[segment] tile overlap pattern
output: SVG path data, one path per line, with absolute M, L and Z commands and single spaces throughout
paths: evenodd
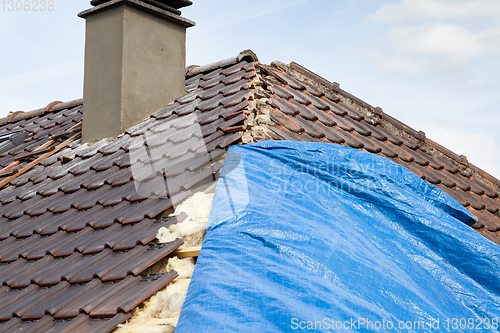
M 189 196 L 196 185 L 205 180 L 213 180 L 222 165 L 215 161 L 224 156 L 227 147 L 242 136 L 252 81 L 256 73 L 254 63 L 245 60 L 190 77 L 186 82 L 187 94 L 110 142 L 103 140 L 93 144 L 83 144 L 78 140 L 13 180 L 0 191 L 0 331 L 109 331 L 128 318 L 131 309 L 165 286 L 177 276 L 175 272 L 145 276 L 139 274 L 183 244 L 180 239 L 167 244 L 150 245 L 160 227 L 166 227 L 185 218 L 185 213 L 169 218 L 159 218 L 160 214 Z M 32 152 L 53 138 L 55 146 L 72 134 L 82 119 L 82 104 L 71 108 L 5 124 L 0 129 L 0 134 L 18 130 L 28 131 L 30 135 L 21 145 L 0 156 L 0 167 L 5 167 L 14 162 L 17 156 Z M 159 175 L 168 181 L 168 191 L 156 191 L 153 182 Z M 156 172 L 132 173 L 133 166 L 143 171 L 154 164 Z M 28 158 L 16 166 L 19 170 L 33 159 Z M 137 181 L 141 182 L 141 191 L 136 189 Z M 147 154 L 141 154 L 141 143 Z
M 259 71 L 259 80 L 266 88 L 267 106 L 259 106 L 276 125 L 267 127 L 278 139 L 335 143 L 363 150 L 389 158 L 445 191 L 480 219 L 471 227 L 500 245 L 500 201 L 497 190 L 476 179 L 463 166 L 464 158 L 453 153 L 393 118 L 375 109 L 372 116 L 364 115 L 342 102 L 339 98 L 325 95 L 312 81 L 337 93 L 340 87 L 303 68 L 308 79 L 300 81 L 281 69 L 244 60 L 188 77 L 185 84 L 188 93 L 111 142 L 103 140 L 89 146 L 76 141 L 12 181 L 0 191 L 0 330 L 29 332 L 110 331 L 130 316 L 128 311 L 175 278 L 175 272 L 150 276 L 139 276 L 140 272 L 166 256 L 183 243 L 179 240 L 168 244 L 150 245 L 160 227 L 169 225 L 185 218 L 183 214 L 173 218 L 158 218 L 159 214 L 190 195 L 197 183 L 214 177 L 222 165 L 214 161 L 223 157 L 227 147 L 240 139 L 244 132 L 253 80 Z M 20 146 L 0 155 L 0 166 L 5 167 L 24 154 L 30 153 L 53 138 L 57 145 L 77 130 L 82 118 L 82 105 L 56 112 L 50 112 L 0 126 L 0 134 L 25 129 L 31 136 Z M 383 119 L 412 135 L 400 137 L 382 126 Z M 425 150 L 422 139 L 451 158 L 439 157 Z M 158 176 L 169 180 L 166 188 L 154 186 Z M 30 158 L 19 161 L 18 170 L 30 162 Z M 346 93 L 356 103 L 366 107 L 364 102 Z M 135 180 L 141 183 L 141 191 L 137 190 Z M 154 165 L 155 172 L 143 172 Z M 133 167 L 141 170 L 132 175 Z

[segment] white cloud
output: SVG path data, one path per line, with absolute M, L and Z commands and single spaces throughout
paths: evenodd
M 496 0 L 402 0 L 401 2 L 388 4 L 384 5 L 376 12 L 369 17 L 370 20 L 384 22 L 405 22 L 431 18 L 439 19 L 460 18 L 469 18 L 474 16 L 489 17 L 500 19 L 500 1 Z
M 385 22 L 391 24 L 385 36 L 385 48 L 380 49 L 378 60 L 384 68 L 397 73 L 406 74 L 420 74 L 428 72 L 462 75 L 471 71 L 473 59 L 484 57 L 494 57 L 500 55 L 500 0 L 402 0 L 398 2 L 385 5 L 368 17 L 368 22 Z

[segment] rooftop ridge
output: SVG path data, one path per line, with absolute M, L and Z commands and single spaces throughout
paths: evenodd
M 468 161 L 466 156 L 457 154 L 445 147 L 426 137 L 424 131 L 418 131 L 409 126 L 384 112 L 381 107 L 374 107 L 351 94 L 341 89 L 337 82 L 332 82 L 324 78 L 296 62 L 292 62 L 288 65 L 276 61 L 271 64 L 275 67 L 284 71 L 299 81 L 304 81 L 304 77 L 312 80 L 317 84 L 340 95 L 370 112 L 370 116 L 378 116 L 379 120 L 384 120 L 418 141 L 418 145 L 433 149 L 466 168 L 470 170 L 470 175 L 477 179 L 477 175 L 481 177 L 480 181 L 491 187 L 492 184 L 496 191 L 500 189 L 500 180 L 478 167 L 472 164 Z
M 383 119 L 391 123 L 391 124 L 421 140 L 425 140 L 425 133 L 422 131 L 418 131 L 404 123 L 383 112 L 383 109 L 380 107 L 375 107 L 355 96 L 344 90 L 340 88 L 340 84 L 336 82 L 333 83 L 295 62 L 292 62 L 289 67 L 312 79 L 321 84 L 322 84 L 338 93 L 342 96 L 351 100 L 362 107 L 367 108 L 369 111 L 378 115 Z

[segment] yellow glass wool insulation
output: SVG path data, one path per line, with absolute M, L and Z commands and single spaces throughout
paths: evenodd
M 208 219 L 212 204 L 213 198 L 213 194 L 206 194 L 202 192 L 198 192 L 178 206 L 172 215 L 177 215 L 184 212 L 189 216 L 183 222 L 172 225 L 168 228 L 163 227 L 158 230 L 157 237 L 160 243 L 167 243 L 173 241 L 178 238 L 180 238 L 184 241 L 183 248 L 201 244 L 205 235 L 206 227 L 206 222 Z
M 168 260 L 167 267 L 167 271 L 175 270 L 179 275 L 176 280 L 189 279 L 192 277 L 192 276 L 195 266 L 193 259 L 191 258 L 180 259 L 176 257 L 173 257 Z
M 132 325 L 124 324 L 118 326 L 117 330 L 113 331 L 116 333 L 173 333 L 175 330 L 175 325 L 170 323 L 164 323 L 156 321 L 150 321 L 145 320 L 136 322 Z
M 190 218 L 194 220 L 203 219 L 208 219 L 212 204 L 214 194 L 206 194 L 202 192 L 197 192 L 191 197 L 186 200 L 180 205 L 176 207 L 175 212 L 171 215 L 177 215 L 181 213 L 181 212 L 185 212 Z
M 147 308 L 145 312 L 143 313 L 144 319 L 159 318 L 170 318 L 179 317 L 184 302 L 187 294 L 189 283 L 185 282 L 180 282 L 171 285 L 165 290 L 156 294 L 155 299 L 151 302 L 151 306 Z M 141 319 L 140 315 L 137 319 Z
M 184 222 L 173 225 L 168 228 L 169 229 L 163 227 L 158 230 L 157 237 L 160 243 L 166 243 L 171 242 L 178 238 L 182 239 L 184 243 L 180 248 L 183 248 L 200 244 L 203 241 L 206 229 L 206 222 L 194 221 L 186 219 Z

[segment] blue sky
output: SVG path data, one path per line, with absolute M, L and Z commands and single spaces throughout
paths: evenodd
M 194 5 L 183 10 L 183 16 L 196 22 L 197 26 L 188 30 L 187 64 L 205 64 L 233 56 L 245 49 L 252 49 L 264 64 L 279 60 L 286 63 L 295 61 L 332 81 L 339 82 L 342 88 L 418 130 L 423 130 L 427 136 L 457 153 L 466 155 L 472 162 L 500 179 L 500 92 L 500 0 L 396 0 L 392 1 L 362 0 L 261 0 L 247 1 L 213 0 L 194 1 Z M 0 118 L 16 110 L 28 111 L 42 107 L 55 100 L 66 101 L 82 97 L 85 21 L 77 17 L 77 13 L 90 7 L 89 0 L 54 0 L 54 11 L 9 11 L 0 3 Z

